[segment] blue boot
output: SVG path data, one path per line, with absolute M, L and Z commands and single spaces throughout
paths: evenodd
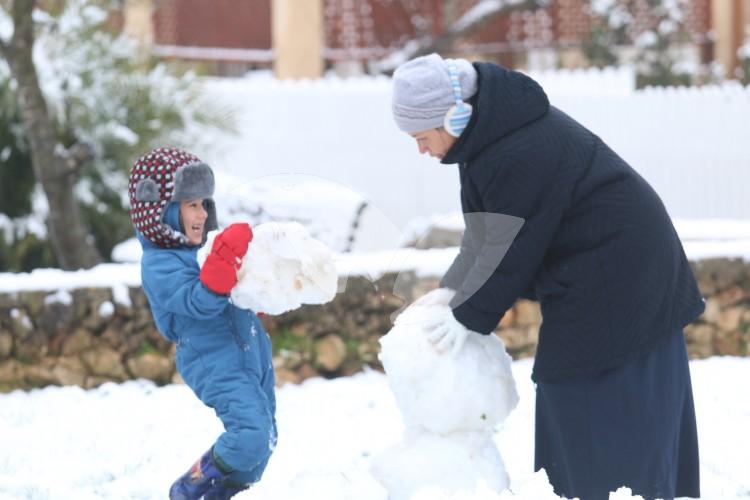
M 201 456 L 201 457 L 189 470 L 174 482 L 170 488 L 169 495 L 170 500 L 199 500 L 213 485 L 217 484 L 228 476 L 228 471 L 226 472 L 220 468 L 214 455 L 213 447 Z
M 204 495 L 204 500 L 228 500 L 238 493 L 248 489 L 250 485 L 235 485 L 225 482 L 220 482 L 213 485 Z

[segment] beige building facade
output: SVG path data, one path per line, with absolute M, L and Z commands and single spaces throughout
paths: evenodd
M 750 36 L 750 0 L 712 0 L 711 10 L 712 28 L 714 39 L 714 59 L 724 67 L 726 77 L 733 78 L 736 70 L 740 64 L 738 53 L 739 48 L 744 44 L 744 40 Z

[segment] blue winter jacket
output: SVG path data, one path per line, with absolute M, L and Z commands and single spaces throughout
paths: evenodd
M 159 330 L 166 338 L 177 343 L 176 362 L 178 371 L 186 383 L 205 404 L 213 408 L 221 419 L 227 431 L 216 442 L 215 451 L 228 465 L 239 471 L 255 471 L 255 475 L 244 482 L 257 481 L 276 443 L 274 380 L 270 339 L 254 312 L 236 307 L 227 296 L 217 295 L 205 287 L 199 278 L 200 269 L 195 258 L 199 247 L 161 248 L 148 241 L 139 232 L 138 237 L 144 249 L 141 264 L 142 285 L 149 301 L 154 319 Z M 171 203 L 166 209 L 164 221 L 174 228 L 179 228 L 179 204 Z
M 602 372 L 652 350 L 658 342 L 698 318 L 705 306 L 679 239 L 663 203 L 646 181 L 597 136 L 550 104 L 542 88 L 529 77 L 490 63 L 476 63 L 479 90 L 473 99 L 474 111 L 467 127 L 441 161 L 446 164 L 458 164 L 466 229 L 459 254 L 441 284 L 459 291 L 452 302 L 454 316 L 469 329 L 488 335 L 519 296 L 539 300 L 543 317 L 533 376 L 534 380 L 550 380 Z M 523 221 L 521 229 L 505 224 L 486 224 L 493 216 Z M 499 263 L 488 254 L 499 249 L 506 252 Z

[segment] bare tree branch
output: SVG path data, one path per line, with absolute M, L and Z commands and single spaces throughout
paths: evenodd
M 451 50 L 457 41 L 473 33 L 492 20 L 514 11 L 547 7 L 551 0 L 480 0 L 477 4 L 461 16 L 437 37 L 423 37 L 410 43 L 398 53 L 381 61 L 380 68 L 385 71 L 392 70 L 401 63 L 418 56 L 424 55 L 434 52 L 443 53 Z
M 63 160 L 68 170 L 68 175 L 72 175 L 77 178 L 80 171 L 83 166 L 95 158 L 95 152 L 93 147 L 91 144 L 84 142 L 78 142 L 69 148 L 59 153 Z

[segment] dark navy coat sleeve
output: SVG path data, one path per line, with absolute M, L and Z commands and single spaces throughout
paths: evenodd
M 483 242 L 452 304 L 455 318 L 469 329 L 484 334 L 489 334 L 494 330 L 505 311 L 511 308 L 514 302 L 523 295 L 528 296 L 535 275 L 542 262 L 545 252 L 556 232 L 562 216 L 565 191 L 561 186 L 555 172 L 545 165 L 529 163 L 517 158 L 509 158 L 495 173 L 493 179 L 480 190 L 481 212 L 474 215 L 482 225 Z M 520 229 L 516 232 L 509 229 L 509 224 L 503 221 L 493 222 L 494 216 L 510 216 L 520 221 Z M 467 283 L 484 283 L 475 291 L 466 289 Z M 499 262 L 498 254 L 504 254 Z

